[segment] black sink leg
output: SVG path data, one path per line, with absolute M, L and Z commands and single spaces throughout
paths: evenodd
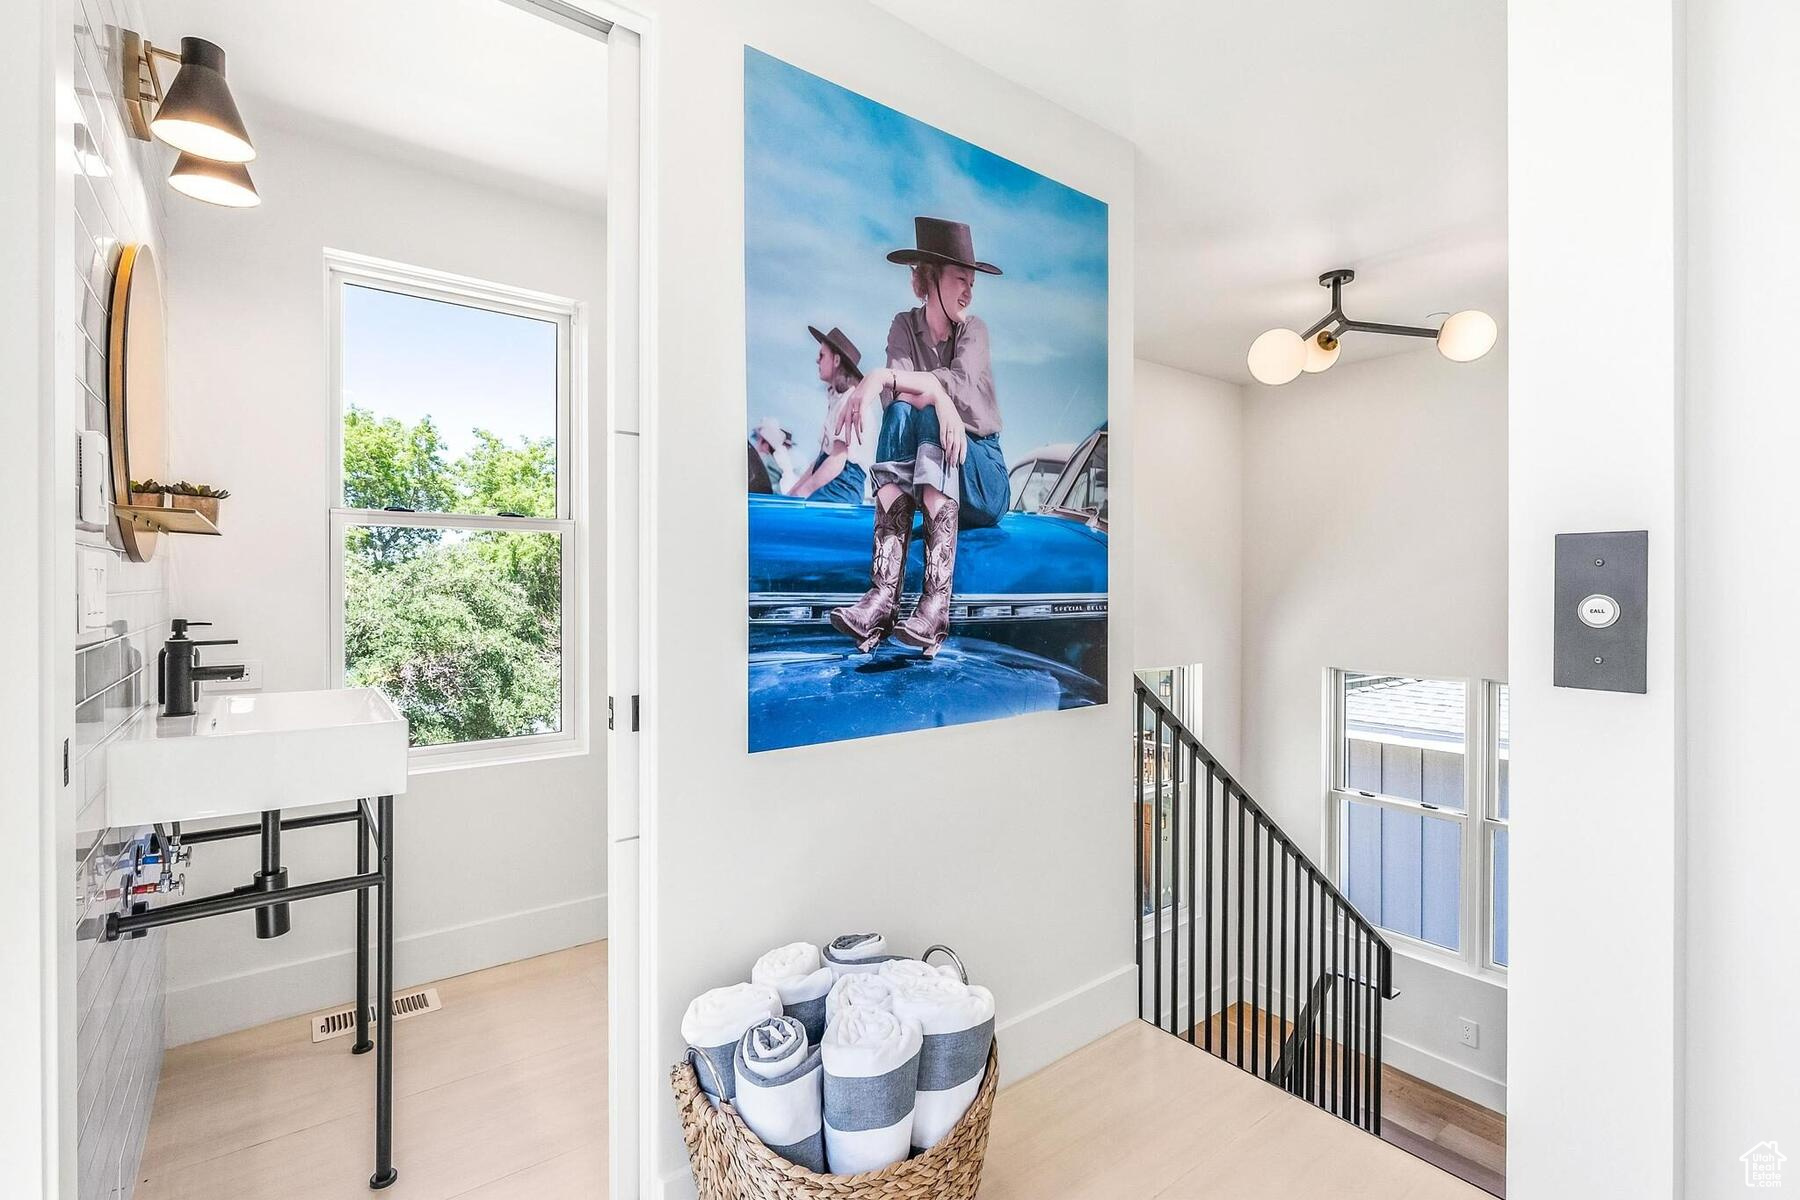
M 378 1036 L 376 1071 L 376 1171 L 369 1181 L 372 1189 L 386 1188 L 395 1182 L 398 1174 L 392 1163 L 392 1127 L 394 1023 L 392 1016 L 394 984 L 394 911 L 392 855 L 394 845 L 393 802 L 392 795 L 379 797 L 377 819 L 379 843 L 379 984 L 377 1032 Z
M 365 1054 L 375 1047 L 369 1030 L 369 920 L 370 910 L 368 889 L 358 889 L 356 896 L 356 934 L 355 947 L 356 991 L 356 1040 L 351 1049 L 354 1054 Z M 357 874 L 367 874 L 370 869 L 370 843 L 371 831 L 366 803 L 359 800 L 357 823 Z
M 279 811 L 271 810 L 261 814 L 261 868 L 254 876 L 254 888 L 259 891 L 280 891 L 288 886 L 288 874 L 281 864 L 281 819 Z M 291 929 L 291 910 L 287 903 L 258 907 L 255 911 L 255 934 L 258 939 L 272 939 L 285 935 Z

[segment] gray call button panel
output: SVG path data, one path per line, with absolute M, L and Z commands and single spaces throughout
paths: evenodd
M 1556 686 L 1643 694 L 1646 690 L 1648 553 L 1648 531 L 1559 534 L 1556 539 L 1554 641 L 1554 682 Z

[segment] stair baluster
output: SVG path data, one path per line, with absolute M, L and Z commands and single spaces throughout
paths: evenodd
M 1134 957 L 1139 977 L 1139 1015 L 1180 1039 L 1373 1133 L 1381 1130 L 1382 1022 L 1384 1001 L 1393 998 L 1391 946 L 1183 723 L 1140 680 L 1133 689 L 1136 724 L 1134 836 Z

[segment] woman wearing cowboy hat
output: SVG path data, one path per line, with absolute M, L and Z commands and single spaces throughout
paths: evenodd
M 819 344 L 817 359 L 818 378 L 826 386 L 826 413 L 819 452 L 810 469 L 785 493 L 792 497 L 853 504 L 863 503 L 867 470 L 874 463 L 875 447 L 871 438 L 862 435 L 862 419 L 847 423 L 844 418 L 845 409 L 862 377 L 859 350 L 836 326 L 828 334 L 808 325 L 808 331 Z M 867 394 L 862 402 L 872 407 L 876 401 Z
M 888 261 L 910 267 L 912 291 L 922 304 L 895 315 L 888 335 L 887 366 L 870 372 L 857 384 L 843 410 L 843 436 L 860 433 L 864 400 L 878 393 L 883 412 L 871 477 L 876 503 L 869 589 L 855 604 L 831 611 L 831 623 L 867 653 L 890 633 L 933 658 L 946 638 L 959 528 L 995 525 L 1008 506 L 1009 488 L 999 437 L 1002 425 L 992 377 L 988 329 L 970 310 L 976 273 L 1001 276 L 1001 269 L 976 258 L 968 225 L 921 215 L 915 218 L 915 246 L 890 252 Z M 922 594 L 910 618 L 895 626 L 915 508 L 924 509 L 925 562 Z

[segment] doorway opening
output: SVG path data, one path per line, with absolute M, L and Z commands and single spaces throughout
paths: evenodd
M 128 628 L 77 650 L 96 660 L 152 661 L 173 617 L 211 621 L 243 670 L 199 684 L 201 699 L 250 705 L 277 694 L 363 688 L 379 694 L 407 721 L 406 786 L 369 821 L 333 820 L 329 808 L 288 808 L 257 836 L 228 837 L 234 818 L 106 829 L 106 735 L 84 740 L 88 834 L 98 863 L 128 863 L 96 895 L 77 934 L 78 1191 L 145 1197 L 243 1196 L 276 1179 L 281 1196 L 342 1195 L 401 1181 L 410 1194 L 451 1196 L 505 1182 L 534 1194 L 603 1194 L 614 1168 L 609 1125 L 611 660 L 613 571 L 614 409 L 611 321 L 610 23 L 561 0 L 338 0 L 301 10 L 156 0 L 137 21 L 86 19 L 101 3 L 76 3 L 77 89 L 93 150 L 75 180 L 76 228 L 90 235 L 99 278 L 119 246 L 152 246 L 166 298 L 169 472 L 226 489 L 216 538 L 164 538 L 162 560 L 112 571 Z M 231 93 L 254 140 L 254 207 L 225 207 L 164 186 L 175 152 L 127 133 L 126 84 L 105 68 L 125 24 L 159 47 L 199 37 L 229 52 Z M 358 873 L 370 828 L 382 868 L 369 938 L 352 888 L 251 911 L 231 909 L 123 938 L 104 937 L 108 896 L 149 909 L 237 891 L 275 852 L 289 887 Z M 155 692 L 122 677 L 94 708 L 114 735 L 155 716 Z

